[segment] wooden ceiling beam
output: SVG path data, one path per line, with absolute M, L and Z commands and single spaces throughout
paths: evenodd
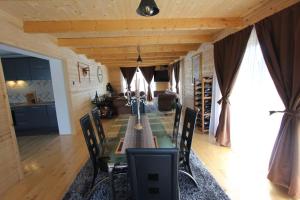
M 134 62 L 136 63 L 137 58 L 108 58 L 102 59 L 104 58 L 91 58 L 93 59 L 101 61 L 101 63 L 105 63 L 120 62 Z M 146 58 L 142 57 L 143 62 L 147 62 L 160 61 L 171 61 L 176 59 L 179 57 L 152 57 Z
M 151 58 L 170 58 L 183 56 L 187 54 L 187 51 L 183 51 L 185 52 L 157 52 L 145 53 L 141 53 L 141 57 L 144 59 Z M 131 53 L 127 54 L 104 54 L 106 55 L 98 54 L 87 54 L 85 55 L 89 58 L 104 59 L 128 59 L 133 58 L 137 59 L 138 53 Z
M 199 48 L 200 44 L 176 44 L 174 45 L 156 45 L 140 46 L 140 49 L 142 54 L 149 53 L 170 53 L 181 52 L 185 52 L 193 50 L 197 50 Z M 79 54 L 94 55 L 99 55 L 97 56 L 103 55 L 103 56 L 107 55 L 116 54 L 133 54 L 131 53 L 137 54 L 137 50 L 136 46 L 132 47 L 121 47 L 101 48 L 75 48 L 74 51 Z
M 126 60 L 127 59 L 121 60 L 109 59 L 108 61 L 108 59 L 104 61 L 105 60 L 99 59 L 95 59 L 98 61 L 102 63 L 135 63 L 136 65 L 137 61 L 136 63 L 136 59 Z M 164 62 L 171 62 L 175 59 L 171 58 L 163 59 L 165 58 L 161 59 L 143 59 L 143 62 L 141 63 L 147 63 L 151 62 L 155 63 Z
M 214 39 L 212 35 L 168 35 L 170 36 L 164 35 L 158 36 L 137 36 L 115 37 L 109 37 L 87 38 L 58 38 L 58 46 L 81 47 L 122 47 L 143 45 L 174 44 L 198 44 L 204 42 L 210 42 Z
M 211 29 L 236 28 L 237 27 L 243 26 L 243 22 L 242 18 L 233 17 L 235 18 L 198 18 L 158 19 L 146 19 L 116 20 L 73 20 L 51 21 L 24 21 L 23 28 L 25 32 L 30 33 L 51 33 L 74 32 L 102 32 L 123 31 L 142 30 L 140 31 L 151 30 L 188 30 Z
M 108 61 L 104 62 L 100 60 L 96 60 L 96 62 L 100 62 L 102 64 L 110 66 L 137 66 L 137 62 L 135 61 L 125 61 L 127 60 L 121 61 L 110 61 L 110 62 Z M 168 64 L 172 62 L 175 59 L 170 59 L 168 60 L 150 60 L 144 61 L 140 64 L 143 66 L 160 65 Z
M 137 63 L 100 63 L 102 64 L 109 67 L 137 67 Z M 158 62 L 156 63 L 153 62 L 149 63 L 143 63 L 138 66 L 141 67 L 152 66 L 167 65 L 171 63 L 172 62 Z M 102 62 L 100 61 L 95 61 L 98 62 Z

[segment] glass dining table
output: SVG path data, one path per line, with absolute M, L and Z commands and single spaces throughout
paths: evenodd
M 154 112 L 156 113 L 148 113 L 141 115 L 143 128 L 140 132 L 135 129 L 136 119 L 136 115 L 121 115 L 117 118 L 112 121 L 109 127 L 106 132 L 107 138 L 106 153 L 109 157 L 109 166 L 113 166 L 116 164 L 126 164 L 126 148 L 175 148 L 175 145 L 172 141 L 172 136 L 174 117 L 173 113 L 164 114 L 166 113 Z
M 174 118 L 174 113 L 167 113 L 153 112 L 140 115 L 143 127 L 142 131 L 136 131 L 135 126 L 137 121 L 136 119 L 137 115 L 120 115 L 116 118 L 109 121 L 107 125 L 105 126 L 106 138 L 107 141 L 104 150 L 104 154 L 109 157 L 108 163 L 109 180 L 112 190 L 112 199 L 120 199 L 115 197 L 117 196 L 126 194 L 127 191 L 115 191 L 124 187 L 114 186 L 122 184 L 122 178 L 114 178 L 117 174 L 124 178 L 125 176 L 121 175 L 127 173 L 121 170 L 127 168 L 126 148 L 176 148 L 176 145 L 172 141 L 172 137 Z M 97 187 L 96 186 L 94 190 L 97 191 Z M 93 195 L 93 191 L 91 194 Z

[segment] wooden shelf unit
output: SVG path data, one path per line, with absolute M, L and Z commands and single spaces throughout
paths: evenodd
M 202 133 L 207 133 L 209 129 L 210 118 L 211 112 L 212 90 L 212 77 L 204 77 L 201 79 L 194 79 L 194 110 L 198 110 L 198 114 L 196 124 L 196 126 L 200 128 Z

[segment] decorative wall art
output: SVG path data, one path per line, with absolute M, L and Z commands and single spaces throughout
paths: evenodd
M 88 77 L 89 83 L 90 81 L 90 66 L 84 63 L 78 62 L 78 73 L 79 83 L 81 83 L 82 79 Z

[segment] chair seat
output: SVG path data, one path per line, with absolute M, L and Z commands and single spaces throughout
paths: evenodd
M 119 141 L 119 139 L 117 138 L 112 138 L 110 139 L 106 138 L 105 142 L 101 144 L 100 142 L 98 145 L 101 150 L 102 150 L 102 154 L 100 155 L 104 156 L 107 156 L 112 152 L 115 145 L 113 145 Z
M 97 166 L 101 171 L 108 172 L 108 166 L 107 164 L 110 159 L 110 157 L 106 156 L 102 156 L 98 158 L 97 161 L 96 166 L 97 164 Z

